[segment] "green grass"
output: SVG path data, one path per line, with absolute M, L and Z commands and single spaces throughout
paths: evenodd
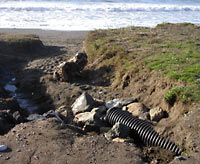
M 143 64 L 149 67 L 153 70 L 159 71 L 173 80 L 181 81 L 185 84 L 185 88 L 175 87 L 170 89 L 163 97 L 168 101 L 172 101 L 169 99 L 174 99 L 184 101 L 200 101 L 200 37 L 200 27 L 189 23 L 176 24 L 164 23 L 154 28 L 133 27 L 110 30 L 100 30 L 89 32 L 86 42 L 86 47 L 89 58 L 89 62 L 92 63 L 97 59 L 101 58 L 97 64 L 100 66 L 106 65 L 114 68 L 116 75 L 123 74 L 127 72 L 134 72 L 135 69 L 139 70 Z

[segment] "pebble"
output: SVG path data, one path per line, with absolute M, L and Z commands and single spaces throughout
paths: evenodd
M 8 147 L 5 145 L 0 145 L 0 152 L 2 152 L 6 150 L 7 150 Z

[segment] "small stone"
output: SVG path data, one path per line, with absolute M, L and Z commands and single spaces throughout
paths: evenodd
M 157 107 L 152 109 L 151 109 L 149 113 L 150 115 L 150 120 L 153 121 L 157 121 L 157 122 L 161 120 L 164 116 L 164 112 L 162 108 L 161 107 Z
M 120 138 L 116 137 L 118 138 L 114 138 L 112 141 L 114 142 L 121 143 L 127 142 L 125 143 L 133 143 L 135 141 L 132 139 Z
M 125 125 L 118 122 L 111 128 L 113 129 L 111 129 L 106 133 L 103 135 L 107 138 L 105 139 L 112 140 L 112 139 L 117 137 L 124 138 L 128 136 L 130 132 L 130 128 Z
M 127 111 L 128 107 L 127 106 L 123 106 L 122 109 L 123 111 Z

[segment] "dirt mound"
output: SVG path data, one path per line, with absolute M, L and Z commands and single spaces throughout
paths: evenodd
M 45 47 L 37 35 L 19 35 L 4 34 L 0 34 L 0 52 L 3 53 L 25 53 L 32 54 L 37 52 L 43 48 Z
M 1 144 L 7 145 L 9 149 L 0 156 L 0 163 L 10 164 L 15 163 L 59 163 L 57 164 L 64 163 L 80 164 L 83 163 L 117 163 L 119 162 L 127 164 L 132 163 L 141 163 L 142 161 L 140 157 L 140 151 L 132 144 L 121 143 L 121 144 L 108 141 L 102 136 L 98 136 L 84 135 L 84 132 L 76 127 L 69 125 L 61 125 L 57 120 L 53 119 L 49 119 L 43 121 L 31 122 L 15 126 L 8 134 L 4 136 L 0 136 Z

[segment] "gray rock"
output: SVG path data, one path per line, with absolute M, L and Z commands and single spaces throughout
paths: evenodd
M 45 116 L 38 114 L 30 114 L 26 119 L 29 121 L 34 121 L 38 120 L 39 121 L 44 120 L 47 118 Z
M 122 107 L 134 102 L 137 102 L 137 99 L 127 100 L 114 99 L 109 101 L 105 104 L 106 108 L 110 109 L 109 108 L 117 107 L 118 108 L 122 108 Z
M 128 136 L 130 132 L 130 128 L 125 125 L 120 123 L 116 123 L 112 128 L 113 129 L 111 129 L 106 133 L 103 135 L 107 138 L 105 139 L 112 140 L 114 138 L 121 137 L 119 138 L 124 138 Z
M 82 112 L 87 112 L 91 111 L 91 110 L 95 105 L 96 102 L 95 101 L 87 92 L 85 92 L 77 99 L 76 100 L 72 105 L 71 108 L 72 106 L 72 111 L 74 115 L 75 115 Z
M 158 107 L 151 109 L 149 113 L 150 115 L 150 120 L 153 121 L 157 121 L 157 122 L 161 120 L 164 116 L 164 111 L 161 107 Z

